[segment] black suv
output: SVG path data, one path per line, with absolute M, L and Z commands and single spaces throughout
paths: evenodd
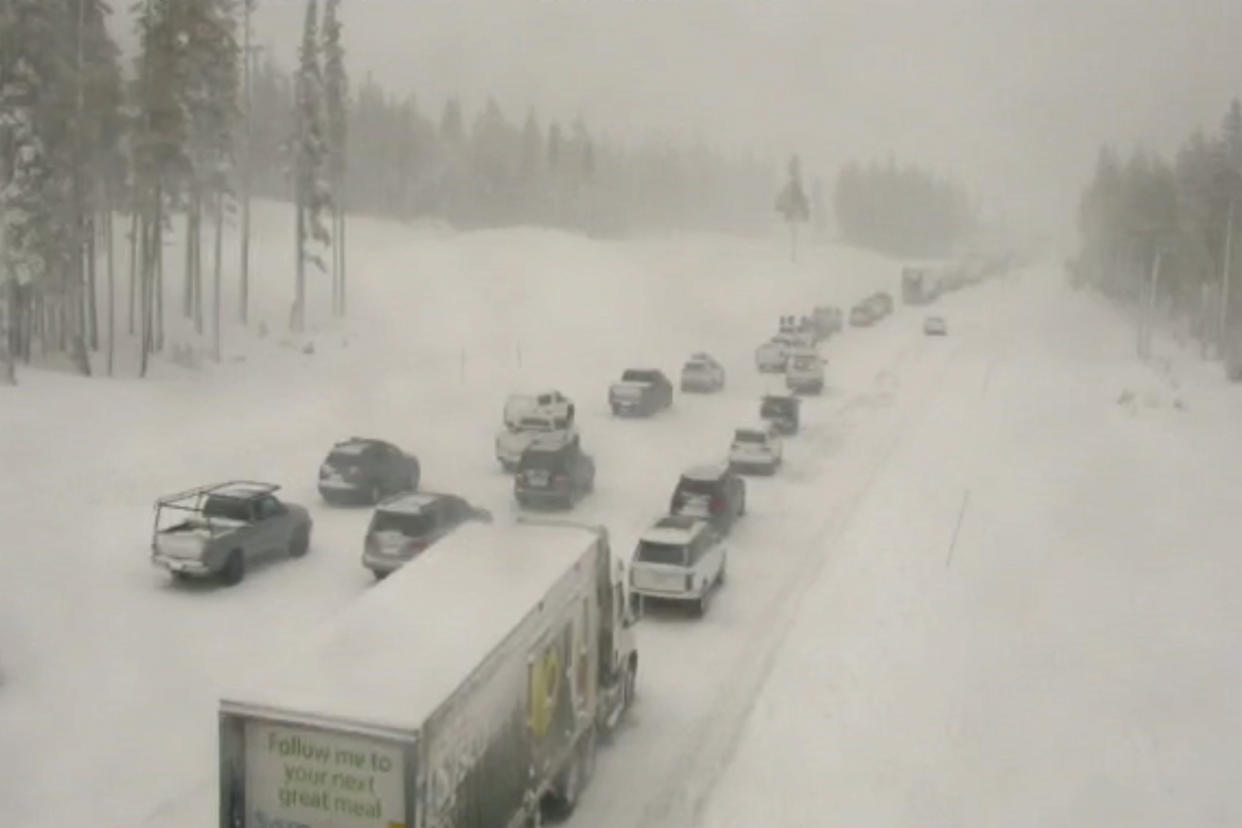
M 705 519 L 720 536 L 728 534 L 737 518 L 745 514 L 746 489 L 744 480 L 725 463 L 691 467 L 681 475 L 671 499 L 670 514 Z
M 582 450 L 579 441 L 554 434 L 538 435 L 532 444 L 525 449 L 518 464 L 514 485 L 515 497 L 521 507 L 548 505 L 569 509 L 582 497 L 593 491 L 595 478 L 595 461 Z
M 658 369 L 632 368 L 624 371 L 620 380 L 609 387 L 609 402 L 614 415 L 627 415 L 652 416 L 659 411 L 671 407 L 673 402 L 673 385 L 667 376 Z
M 492 517 L 489 511 L 472 505 L 460 496 L 441 493 L 412 492 L 392 497 L 380 503 L 373 515 L 366 534 L 362 563 L 379 579 L 391 573 L 467 521 L 491 522 Z
M 349 502 L 377 503 L 387 496 L 417 489 L 421 472 L 418 460 L 390 443 L 374 438 L 352 437 L 335 444 L 319 470 L 318 489 L 324 500 L 330 503 Z

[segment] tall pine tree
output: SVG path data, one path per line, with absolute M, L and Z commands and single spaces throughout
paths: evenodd
M 332 204 L 332 247 L 333 313 L 342 317 L 346 309 L 346 274 L 345 213 L 348 101 L 348 82 L 344 60 L 344 48 L 341 40 L 342 28 L 338 15 L 339 0 L 327 0 L 323 25 L 322 46 L 324 81 L 324 103 L 328 144 L 328 165 Z
M 330 235 L 322 220 L 324 211 L 330 204 L 330 192 L 325 180 L 328 146 L 324 116 L 323 81 L 320 57 L 320 44 L 317 34 L 317 0 L 308 0 L 307 4 L 295 86 L 294 122 L 295 130 L 292 140 L 295 214 L 296 273 L 295 294 L 290 326 L 294 332 L 303 332 L 306 326 L 306 271 L 308 264 L 324 271 L 323 260 L 312 250 L 312 244 L 324 245 L 330 241 Z

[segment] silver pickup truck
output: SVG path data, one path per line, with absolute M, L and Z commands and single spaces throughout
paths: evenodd
M 304 507 L 280 501 L 274 494 L 279 485 L 246 481 L 231 481 L 189 490 L 157 499 L 152 545 L 152 563 L 178 577 L 218 577 L 230 586 L 241 581 L 249 564 L 259 560 L 281 556 L 300 557 L 308 550 L 313 521 Z

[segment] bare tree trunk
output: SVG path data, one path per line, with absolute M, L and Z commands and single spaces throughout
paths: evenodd
M 5 289 L 7 293 L 6 312 L 4 331 L 4 366 L 3 381 L 7 384 L 16 385 L 16 352 L 19 347 L 19 322 L 20 316 L 18 284 L 16 278 L 10 276 L 6 281 Z
M 70 313 L 73 303 L 77 300 L 71 286 L 57 295 L 56 310 L 56 328 L 57 350 L 63 353 L 68 351 L 68 337 L 70 326 Z
M 135 332 L 135 299 L 137 284 L 138 265 L 139 211 L 135 204 L 131 216 L 129 242 L 129 280 L 128 303 L 128 333 L 132 336 Z
M 45 357 L 51 351 L 55 333 L 54 327 L 55 317 L 54 319 L 55 309 L 48 295 L 41 292 L 38 299 L 40 326 L 39 332 L 41 356 Z
M 340 263 L 340 300 L 339 313 L 341 317 L 345 316 L 347 308 L 347 269 L 346 224 L 346 217 L 343 202 L 340 209 L 336 240 L 339 247 Z
M 332 213 L 331 242 L 332 246 L 330 268 L 332 289 L 331 296 L 331 310 L 334 318 L 339 317 L 340 299 L 339 247 L 337 236 L 337 228 L 338 218 L 335 206 L 333 206 Z
M 295 233 L 296 257 L 295 280 L 295 298 L 291 328 L 294 333 L 302 333 L 305 328 L 305 257 L 304 253 L 306 232 L 304 211 L 302 204 L 302 195 L 299 189 L 295 197 L 295 210 L 296 216 Z
M 87 218 L 87 233 L 86 237 L 87 255 L 87 282 L 86 286 L 87 294 L 86 320 L 87 334 L 87 343 L 91 351 L 99 351 L 98 312 L 96 290 L 97 283 L 96 260 L 97 248 L 96 235 L 98 227 L 95 215 L 93 215 Z
M 195 293 L 193 259 L 194 252 L 193 245 L 193 198 L 192 194 L 186 209 L 184 228 L 185 242 L 184 252 L 185 254 L 183 280 L 184 289 L 183 296 L 183 316 L 187 319 L 192 319 Z
M 251 35 L 251 0 L 242 0 L 243 18 L 243 48 L 242 55 L 243 67 L 242 84 L 243 90 L 242 171 L 240 186 L 241 192 L 241 224 L 239 306 L 239 320 L 244 327 L 248 322 L 251 198 L 252 135 L 251 122 L 251 74 L 250 70 L 252 58 Z
M 154 283 L 153 287 L 154 309 L 155 316 L 153 325 L 154 335 L 153 347 L 155 352 L 161 352 L 164 347 L 164 240 L 163 231 L 164 227 L 163 194 L 161 188 L 159 196 L 160 200 L 155 207 L 155 220 L 153 229 L 152 250 L 154 265 Z
M 214 225 L 213 298 L 213 354 L 215 361 L 220 362 L 222 355 L 221 330 L 221 275 L 222 253 L 222 228 L 224 219 L 223 194 L 218 191 L 215 195 Z
M 108 315 L 107 368 L 108 376 L 114 376 L 115 326 L 115 264 L 113 226 L 114 216 L 110 203 L 104 217 L 107 288 L 108 306 L 107 311 Z
M 141 235 L 140 302 L 140 362 L 139 377 L 145 377 L 147 372 L 151 345 L 151 329 L 152 325 L 151 310 L 151 271 L 152 267 L 150 238 L 151 234 L 151 216 L 143 216 L 140 227 Z
M 193 255 L 191 265 L 193 269 L 194 297 L 194 321 L 196 333 L 201 336 L 204 332 L 203 288 L 202 269 L 202 224 L 203 196 L 199 193 L 195 193 L 192 203 L 193 229 L 190 237 L 192 241 Z
M 1226 355 L 1227 347 L 1231 277 L 1232 267 L 1232 244 L 1236 199 L 1231 197 L 1227 217 L 1224 252 L 1222 267 L 1222 289 L 1220 305 L 1218 328 L 1218 351 L 1222 359 Z

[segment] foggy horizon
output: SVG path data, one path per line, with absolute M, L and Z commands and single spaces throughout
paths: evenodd
M 700 140 L 731 153 L 751 151 L 775 164 L 798 152 L 808 172 L 832 183 L 842 163 L 894 158 L 960 180 L 985 211 L 1058 236 L 1072 229 L 1078 198 L 1101 144 L 1128 153 L 1139 147 L 1170 155 L 1191 128 L 1214 131 L 1242 76 L 1242 53 L 1232 49 L 1231 32 L 1242 31 L 1242 4 L 1153 2 L 1043 3 L 966 0 L 858 2 L 703 0 L 602 4 L 571 0 L 369 0 L 341 4 L 348 69 L 354 89 L 370 73 L 391 95 L 414 95 L 422 114 L 437 120 L 445 99 L 456 96 L 471 115 L 493 96 L 511 121 L 519 123 L 532 108 L 542 123 L 581 116 L 593 132 L 635 141 L 657 134 L 685 144 Z M 255 43 L 272 50 L 281 66 L 293 65 L 305 0 L 265 0 L 255 12 Z M 131 44 L 130 24 L 121 13 L 114 25 Z

